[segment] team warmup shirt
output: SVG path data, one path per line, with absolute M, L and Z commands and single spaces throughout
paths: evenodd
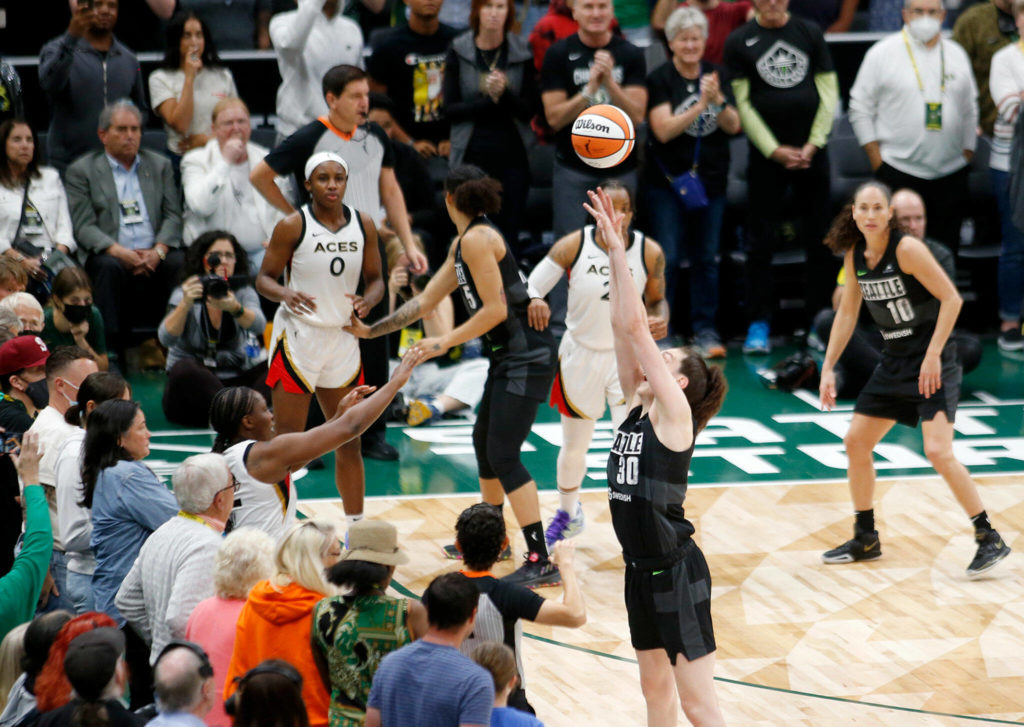
M 505 255 L 498 263 L 507 305 L 507 315 L 505 320 L 483 335 L 486 353 L 492 360 L 513 354 L 526 354 L 533 350 L 544 349 L 545 360 L 537 362 L 547 364 L 546 357 L 550 344 L 548 337 L 530 327 L 527 321 L 527 309 L 530 299 L 526 286 L 526 280 L 518 266 L 508 244 L 504 241 Z M 482 301 L 469 267 L 462 259 L 462 238 L 456 243 L 455 268 L 459 290 L 468 314 L 473 315 L 482 305 Z M 470 223 L 465 232 L 478 225 L 485 225 L 501 234 L 486 216 L 480 216 Z
M 927 349 L 934 331 L 940 303 L 914 276 L 906 274 L 900 269 L 896 253 L 898 245 L 905 234 L 899 231 L 892 231 L 884 254 L 873 269 L 869 268 L 864 256 L 866 242 L 858 242 L 854 249 L 854 263 L 858 284 L 868 311 L 881 332 L 883 340 L 883 350 L 886 354 L 899 357 L 918 356 Z
M 231 516 L 233 528 L 248 526 L 254 527 L 268 534 L 277 541 L 281 540 L 288 530 L 296 521 L 296 509 L 297 495 L 289 474 L 280 482 L 272 484 L 259 481 L 248 472 L 246 464 L 249 454 L 256 440 L 246 440 L 228 447 L 223 454 L 234 477 L 239 484 Z
M 345 223 L 338 231 L 333 231 L 317 220 L 309 204 L 298 210 L 302 218 L 302 233 L 285 270 L 285 284 L 288 288 L 308 294 L 316 299 L 316 311 L 304 314 L 299 320 L 310 326 L 336 328 L 348 325 L 353 310 L 352 301 L 346 294 L 355 295 L 360 281 L 366 237 L 362 222 L 357 212 L 349 206 L 344 205 Z
M 683 133 L 664 143 L 659 141 L 652 132 L 648 136 L 651 152 L 665 167 L 670 175 L 676 176 L 688 172 L 693 165 L 697 139 L 701 139 L 698 161 L 698 172 L 708 194 L 716 197 L 725 193 L 730 162 L 729 141 L 731 137 L 719 127 L 717 115 L 710 109 L 706 109 Z M 683 78 L 670 60 L 652 72 L 647 79 L 648 93 L 648 111 L 667 102 L 673 115 L 680 115 L 699 103 L 701 96 L 699 80 Z M 717 71 L 720 88 L 728 105 L 735 106 L 735 99 L 724 68 L 703 60 L 700 65 L 701 76 Z M 656 162 L 647 164 L 648 180 L 664 188 L 668 184 L 663 172 Z
M 609 299 L 609 257 L 607 251 L 598 246 L 594 238 L 595 225 L 587 225 L 582 230 L 582 240 L 575 259 L 568 269 L 569 287 L 566 327 L 575 342 L 589 349 L 607 351 L 614 348 Z M 645 260 L 646 236 L 635 229 L 631 236 L 631 243 L 626 252 L 627 265 L 639 291 L 644 289 L 648 275 Z
M 461 31 L 441 23 L 433 35 L 420 35 L 406 25 L 398 26 L 380 34 L 374 43 L 373 52 L 367 63 L 367 70 L 374 80 L 386 86 L 388 95 L 394 102 L 396 120 L 413 139 L 426 139 L 435 143 L 449 138 L 449 123 L 445 117 L 443 85 L 447 54 L 452 41 Z
M 541 92 L 561 90 L 570 98 L 583 90 L 588 83 L 590 69 L 595 53 L 602 49 L 607 51 L 614 57 L 613 77 L 622 88 L 645 85 L 646 68 L 643 53 L 635 46 L 616 35 L 604 48 L 592 48 L 583 44 L 576 33 L 552 44 L 545 55 L 541 73 Z M 571 123 L 556 132 L 556 159 L 561 165 L 592 175 L 596 170 L 580 160 L 571 145 Z M 634 170 L 636 163 L 636 155 L 632 154 L 614 168 L 617 176 Z M 601 85 L 596 92 L 597 104 L 612 102 L 607 88 Z
M 616 432 L 607 465 L 608 496 L 613 527 L 625 555 L 635 558 L 660 558 L 670 554 L 688 541 L 696 529 L 685 517 L 683 505 L 687 488 L 688 467 L 693 453 L 694 445 L 681 452 L 671 451 L 658 441 L 649 417 L 638 405 L 629 413 Z
M 293 175 L 301 203 L 309 202 L 309 195 L 305 188 L 305 164 L 313 154 L 321 152 L 335 152 L 347 162 L 349 175 L 344 198 L 346 204 L 369 215 L 378 223 L 382 220 L 380 192 L 380 173 L 382 167 L 394 168 L 394 158 L 390 139 L 379 125 L 369 121 L 347 134 L 334 127 L 326 116 L 320 118 L 302 127 L 266 155 L 265 161 L 277 175 Z
M 833 63 L 821 31 L 814 24 L 792 15 L 784 27 L 772 29 L 763 27 L 753 19 L 737 30 L 726 40 L 724 59 L 731 79 L 747 79 L 750 83 L 750 99 L 754 108 L 771 130 L 779 144 L 801 147 L 807 142 L 820 100 L 815 83 L 815 74 L 834 71 Z

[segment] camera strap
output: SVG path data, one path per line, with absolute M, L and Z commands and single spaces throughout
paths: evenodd
M 11 241 L 12 243 L 18 239 L 24 224 L 25 214 L 27 206 L 29 179 L 26 177 L 25 183 L 23 189 L 23 193 L 21 207 L 19 215 L 18 225 Z

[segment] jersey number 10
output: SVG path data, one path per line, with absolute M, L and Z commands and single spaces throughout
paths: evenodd
M 902 297 L 894 300 L 890 300 L 886 302 L 886 306 L 892 316 L 896 324 L 906 323 L 912 321 L 915 317 L 913 307 L 906 298 Z

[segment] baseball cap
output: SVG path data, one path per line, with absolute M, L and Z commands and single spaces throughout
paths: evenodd
M 97 701 L 114 675 L 118 663 L 125 650 L 125 639 L 120 630 L 110 627 L 101 627 L 81 634 L 73 639 L 70 643 L 64 659 L 64 670 L 70 683 L 78 695 L 87 701 Z
M 30 335 L 16 337 L 0 345 L 0 376 L 24 369 L 44 365 L 49 357 L 50 353 L 46 345 L 39 336 Z

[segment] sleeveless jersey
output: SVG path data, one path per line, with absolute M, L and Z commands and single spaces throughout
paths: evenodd
M 296 521 L 295 515 L 297 498 L 294 486 L 289 475 L 282 481 L 276 484 L 264 483 L 254 478 L 247 470 L 246 463 L 251 448 L 257 440 L 245 440 L 226 449 L 223 454 L 233 475 L 239 484 L 231 517 L 235 528 L 246 526 L 254 527 L 267 533 L 278 542 Z
M 694 532 L 694 527 L 685 517 L 683 505 L 686 496 L 688 469 L 694 446 L 682 452 L 670 451 L 658 440 L 648 415 L 641 415 L 642 408 L 638 405 L 629 413 L 616 432 L 607 465 L 608 496 L 613 528 L 625 555 L 637 558 L 656 558 L 668 555 L 686 543 Z
M 568 269 L 568 304 L 565 323 L 575 342 L 589 349 L 605 351 L 614 349 L 609 306 L 609 255 L 595 242 L 595 225 L 587 225 L 582 230 L 582 240 L 575 259 Z M 642 291 L 646 284 L 648 273 L 645 262 L 645 235 L 638 231 L 633 231 L 630 245 L 626 251 L 627 264 L 638 289 Z
M 940 305 L 939 301 L 913 276 L 905 273 L 900 269 L 896 253 L 898 243 L 906 235 L 898 231 L 892 231 L 885 251 L 874 269 L 869 269 L 864 255 L 866 242 L 858 242 L 854 249 L 854 266 L 864 302 L 872 318 L 880 330 L 883 338 L 883 351 L 887 354 L 900 357 L 923 355 L 933 334 Z
M 310 204 L 299 208 L 302 219 L 302 234 L 285 271 L 285 286 L 315 297 L 316 312 L 300 316 L 303 323 L 320 327 L 340 327 L 349 324 L 352 311 L 351 301 L 345 294 L 355 294 L 360 281 L 366 236 L 358 213 L 352 207 L 344 206 L 347 223 L 335 233 L 319 222 L 313 214 Z
M 530 300 L 526 285 L 526 280 L 506 242 L 502 237 L 506 253 L 498 263 L 507 306 L 507 315 L 505 320 L 483 335 L 485 352 L 491 359 L 511 354 L 524 353 L 540 345 L 548 345 L 543 336 L 529 327 L 527 320 L 527 308 Z M 468 264 L 464 263 L 462 255 L 462 238 L 456 244 L 454 265 L 461 297 L 470 316 L 482 307 L 482 301 Z M 466 232 L 478 225 L 486 225 L 500 234 L 497 228 L 483 215 L 470 222 Z

